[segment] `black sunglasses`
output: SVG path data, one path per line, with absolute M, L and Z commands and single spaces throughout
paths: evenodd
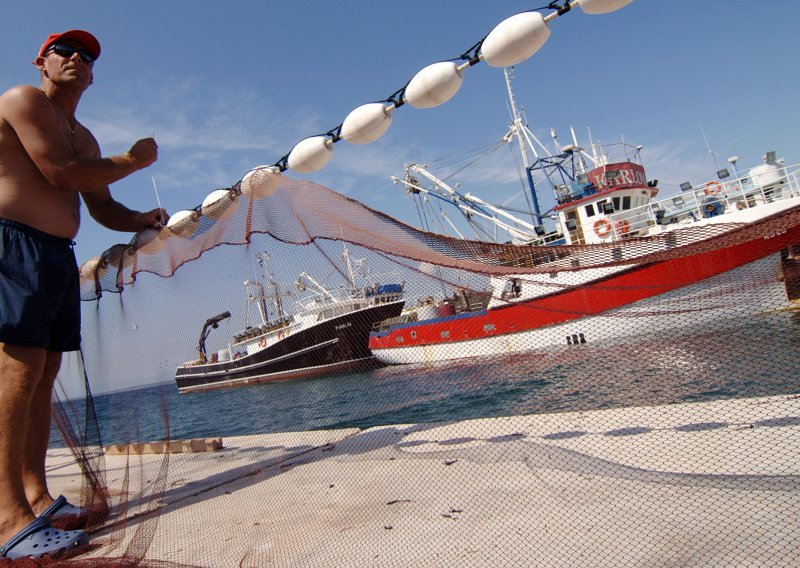
M 93 65 L 95 58 L 90 53 L 83 49 L 77 48 L 64 44 L 54 44 L 45 51 L 44 55 L 53 52 L 62 57 L 66 58 L 70 58 L 73 54 L 77 52 L 84 63 L 91 65 Z

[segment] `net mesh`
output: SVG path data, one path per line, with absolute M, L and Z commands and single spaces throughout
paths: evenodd
M 50 483 L 80 497 L 90 511 L 94 548 L 66 564 L 168 566 L 794 565 L 800 560 L 799 363 L 800 208 L 790 206 L 750 222 L 694 224 L 651 237 L 635 235 L 607 244 L 536 247 L 460 240 L 422 232 L 317 184 L 258 170 L 169 229 L 139 233 L 128 245 L 118 245 L 82 266 L 83 359 L 68 359 L 62 370 L 56 420 L 72 452 L 53 446 L 48 463 L 67 472 Z

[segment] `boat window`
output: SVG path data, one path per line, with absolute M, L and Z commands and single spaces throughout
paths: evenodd
M 630 196 L 623 196 L 622 203 L 622 208 L 623 210 L 627 210 L 631 208 L 631 200 Z
M 613 197 L 612 199 L 615 211 L 619 211 L 620 209 L 620 198 L 618 197 Z
M 483 326 L 485 332 L 496 330 L 495 329 L 495 325 L 492 323 L 488 323 Z
M 450 336 L 450 332 L 449 330 L 445 330 L 440 333 L 440 337 L 443 338 L 449 338 Z
M 589 204 L 585 206 L 586 215 L 587 217 L 591 217 L 595 215 L 595 212 L 593 204 Z
M 403 343 L 404 341 L 404 337 L 402 336 L 397 336 L 396 338 L 396 342 L 399 343 Z

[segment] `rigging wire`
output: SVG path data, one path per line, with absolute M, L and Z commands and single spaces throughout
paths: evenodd
M 455 165 L 455 169 L 441 176 L 442 181 L 446 181 L 456 189 L 477 172 L 480 164 L 489 159 L 503 146 L 509 142 L 506 138 L 499 141 L 491 142 L 466 151 L 451 154 L 429 161 L 436 166 Z M 498 241 L 498 230 L 508 233 L 509 238 L 514 238 L 509 228 L 500 228 L 488 218 L 480 215 L 476 216 L 471 214 L 472 205 L 469 199 L 462 199 L 458 196 L 446 195 L 437 190 L 436 184 L 426 191 L 432 191 L 455 205 L 478 239 L 485 238 L 492 241 Z M 521 161 L 515 150 L 515 146 L 511 145 L 510 150 L 515 167 L 515 178 L 520 183 L 521 189 L 502 203 L 491 205 L 505 211 L 532 216 L 534 224 L 540 224 L 541 220 L 532 214 L 530 201 L 523 178 Z M 435 225 L 445 235 L 452 236 L 452 232 L 442 225 L 439 219 L 440 215 L 452 223 L 443 211 L 441 202 L 437 201 L 438 212 L 427 198 L 423 201 L 429 206 L 423 211 L 430 211 L 431 217 L 436 221 Z M 527 209 L 511 207 L 507 204 L 521 195 L 525 197 Z M 499 182 L 496 178 L 491 184 L 482 187 L 494 187 Z M 512 226 L 524 232 L 517 223 L 511 220 Z M 431 224 L 424 224 L 425 230 L 431 230 Z
M 455 176 L 460 173 L 465 172 L 460 181 L 466 180 L 472 174 L 479 163 L 485 160 L 487 160 L 505 144 L 504 140 L 496 143 L 484 154 L 476 157 L 472 160 L 463 164 L 462 166 L 443 178 L 445 181 Z
M 491 151 L 496 146 L 503 143 L 503 141 L 495 141 L 493 140 L 479 146 L 464 151 L 460 151 L 445 155 L 439 158 L 436 158 L 430 161 L 431 164 L 435 164 L 438 166 L 445 167 L 453 162 L 458 163 L 462 163 L 466 156 L 478 155 L 479 156 L 484 154 L 487 150 Z
M 423 201 L 423 198 L 420 197 L 419 194 L 415 194 L 412 198 L 415 204 L 415 207 L 420 218 L 420 222 L 425 231 L 430 232 L 427 220 L 427 216 L 425 213 L 425 209 Z

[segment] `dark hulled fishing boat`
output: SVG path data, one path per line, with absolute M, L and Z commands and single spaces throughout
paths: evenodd
M 351 270 L 350 286 L 340 295 L 332 293 L 304 272 L 297 284 L 305 292 L 307 281 L 314 293 L 291 315 L 285 313 L 277 285 L 270 276 L 270 284 L 274 287 L 277 311 L 275 318 L 270 318 L 263 286 L 259 281 L 245 280 L 248 303 L 247 316 L 254 304 L 258 309 L 262 324 L 255 326 L 246 325 L 244 330 L 233 336 L 229 346 L 206 356 L 205 341 L 209 331 L 231 315 L 226 312 L 207 320 L 200 335 L 199 358 L 180 365 L 176 371 L 176 380 L 180 393 L 315 376 L 378 365 L 368 347 L 369 334 L 375 324 L 400 314 L 404 305 L 403 288 L 401 284 L 378 284 L 356 288 Z M 345 257 L 349 265 L 349 258 L 345 249 Z

